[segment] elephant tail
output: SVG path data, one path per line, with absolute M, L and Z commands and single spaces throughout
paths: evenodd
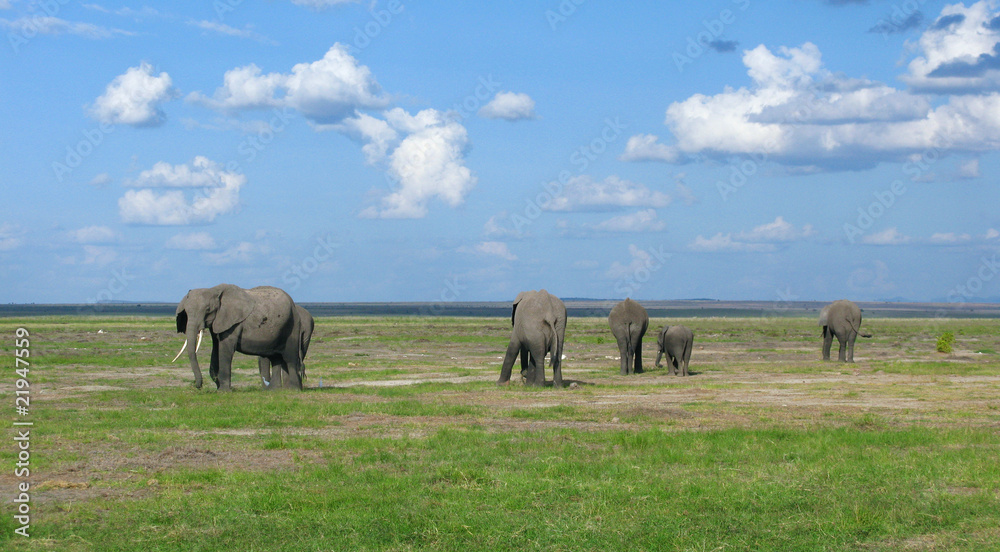
M 860 330 L 860 322 L 858 326 L 854 326 L 852 322 L 852 328 L 860 337 L 867 338 L 872 338 L 873 336 L 872 334 L 868 333 L 862 333 Z

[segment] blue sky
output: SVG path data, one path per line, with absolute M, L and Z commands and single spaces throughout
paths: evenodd
M 1000 128 L 1000 2 L 948 3 L 925 1 L 718 0 L 701 3 L 581 0 L 462 2 L 295 0 L 143 3 L 0 0 L 0 121 L 0 214 L 0 301 L 48 303 L 177 300 L 190 288 L 228 283 L 282 286 L 298 301 L 395 301 L 510 300 L 519 290 L 545 288 L 563 297 L 661 299 L 702 298 L 778 300 L 886 299 L 976 301 L 1000 296 L 1000 215 L 996 181 Z

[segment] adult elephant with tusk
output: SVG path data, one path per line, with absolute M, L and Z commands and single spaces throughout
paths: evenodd
M 210 366 L 210 376 L 220 391 L 229 391 L 231 387 L 231 373 L 232 359 L 235 352 L 264 357 L 281 370 L 282 386 L 302 389 L 301 366 L 303 332 L 301 327 L 303 323 L 290 296 L 278 288 L 263 286 L 247 290 L 231 284 L 221 284 L 215 287 L 190 290 L 178 305 L 176 311 L 176 329 L 187 336 L 181 351 L 187 349 L 197 388 L 201 388 L 203 381 L 197 358 L 197 344 L 190 346 L 190 342 L 200 339 L 200 334 L 207 329 L 212 339 L 213 347 Z

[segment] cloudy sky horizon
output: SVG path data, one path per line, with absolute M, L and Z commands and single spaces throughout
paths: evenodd
M 913 2 L 816 0 L 604 3 L 591 0 L 488 3 L 322 0 L 179 2 L 166 6 L 114 1 L 91 3 L 0 0 L 2 78 L 0 82 L 2 211 L 0 242 L 3 302 L 174 301 L 189 289 L 222 283 L 279 286 L 301 301 L 439 301 L 508 300 L 524 289 L 545 288 L 563 297 L 661 299 L 982 301 L 1000 298 L 1000 218 L 996 178 L 1000 145 L 1000 2 Z

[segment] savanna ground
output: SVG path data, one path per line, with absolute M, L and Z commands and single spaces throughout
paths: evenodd
M 0 381 L 0 400 L 14 422 L 14 332 L 20 326 L 31 332 L 31 537 L 14 536 L 15 441 L 0 444 L 1 549 L 6 550 L 776 550 L 998 550 L 1000 538 L 1000 320 L 865 319 L 875 339 L 858 341 L 855 365 L 820 362 L 820 336 L 814 318 L 696 318 L 675 320 L 696 332 L 690 377 L 681 379 L 653 366 L 656 332 L 667 320 L 653 319 L 644 347 L 645 375 L 619 376 L 618 352 L 604 318 L 569 318 L 563 377 L 576 385 L 563 389 L 494 385 L 509 333 L 509 318 L 319 317 L 307 364 L 307 391 L 270 393 L 261 390 L 255 360 L 238 354 L 231 394 L 195 389 L 187 362 L 169 363 L 182 342 L 171 317 L 42 317 L 0 320 L 7 369 Z M 935 352 L 935 339 L 948 329 L 957 337 L 952 355 Z

